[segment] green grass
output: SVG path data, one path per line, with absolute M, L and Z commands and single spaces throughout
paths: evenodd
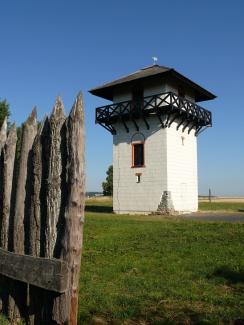
M 86 207 L 86 220 L 84 230 L 84 243 L 80 283 L 78 324 L 93 324 L 95 319 L 113 324 L 156 324 L 228 324 L 235 319 L 244 318 L 244 223 L 212 222 L 202 222 L 184 220 L 174 217 L 113 215 L 111 201 L 88 200 Z M 6 325 L 5 320 L 0 317 L 0 325 Z
M 244 209 L 244 203 L 234 202 L 199 202 L 199 210 L 206 211 L 219 211 L 217 210 L 228 211 L 236 212 L 240 209 Z
M 3 325 L 8 325 L 9 323 L 6 318 L 2 315 L 0 313 L 0 324 Z
M 107 202 L 89 201 L 87 207 L 86 220 L 84 232 L 84 247 L 81 272 L 79 310 L 79 324 L 91 324 L 94 316 L 101 318 L 114 324 L 121 324 L 127 320 L 144 321 L 150 324 L 226 324 L 235 319 L 244 317 L 244 224 L 239 223 L 203 222 L 184 221 L 179 219 L 161 218 L 157 216 L 119 216 L 111 214 L 111 203 Z

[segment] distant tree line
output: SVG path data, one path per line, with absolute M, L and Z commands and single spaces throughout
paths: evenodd
M 5 118 L 7 117 L 7 120 L 11 114 L 10 110 L 10 106 L 8 102 L 7 102 L 5 98 L 4 100 L 0 100 L 0 128 L 1 128 Z M 22 133 L 22 125 L 21 127 L 17 127 L 17 135 L 16 152 L 16 161 L 18 162 L 20 154 L 20 148 Z M 9 123 L 8 121 L 8 125 L 9 127 Z

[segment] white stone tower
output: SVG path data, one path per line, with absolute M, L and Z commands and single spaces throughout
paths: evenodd
M 112 133 L 113 137 L 113 208 L 115 213 L 143 213 L 147 214 L 152 212 L 171 213 L 184 213 L 197 211 L 198 205 L 197 158 L 197 135 L 207 127 L 212 126 L 211 112 L 197 105 L 196 102 L 213 99 L 217 97 L 173 69 L 157 65 L 153 65 L 89 91 L 93 94 L 112 101 L 113 104 L 96 108 L 96 122 Z

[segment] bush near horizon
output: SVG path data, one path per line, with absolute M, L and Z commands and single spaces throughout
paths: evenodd
M 105 181 L 102 183 L 103 193 L 104 196 L 112 196 L 113 194 L 113 167 L 111 164 L 108 168 L 107 173 L 106 171 L 107 176 Z

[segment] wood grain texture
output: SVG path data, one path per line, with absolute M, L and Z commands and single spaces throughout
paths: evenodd
M 3 147 L 4 147 L 7 137 L 7 118 L 5 118 L 2 125 L 0 129 L 0 154 L 1 152 Z
M 46 219 L 45 240 L 45 256 L 50 258 L 53 257 L 54 251 L 55 246 L 57 238 L 57 225 L 59 217 L 61 204 L 61 184 L 62 164 L 61 147 L 61 143 L 62 139 L 61 132 L 65 119 L 64 111 L 64 107 L 62 101 L 60 97 L 58 97 L 55 104 L 53 111 L 50 118 L 50 131 L 49 154 L 48 179 L 47 182 L 47 199 L 46 197 L 47 205 Z
M 68 156 L 66 172 L 67 182 L 67 199 L 65 207 L 65 229 L 62 241 L 61 258 L 66 261 L 69 267 L 69 285 L 66 293 L 56 298 L 54 302 L 53 313 L 53 319 L 59 324 L 77 325 L 78 296 L 80 267 L 83 233 L 84 211 L 85 176 L 84 155 L 84 116 L 82 99 L 82 95 L 80 93 L 77 97 L 67 121 L 67 146 Z
M 4 195 L 3 190 L 4 186 L 4 182 L 3 178 L 4 174 L 4 161 L 3 154 L 2 150 L 5 144 L 7 137 L 7 118 L 5 118 L 2 125 L 0 129 L 0 237 L 1 239 L 1 230 L 3 221 L 3 217 L 1 211 L 3 211 L 3 207 Z M 4 300 L 6 300 L 6 290 L 4 290 L 4 283 L 5 279 L 1 276 L 0 277 L 0 313 L 4 308 Z M 2 241 L 0 238 L 0 247 L 1 245 L 1 241 Z
M 1 215 L 0 220 L 0 246 L 4 249 L 8 249 L 8 240 L 9 226 L 10 210 L 11 200 L 13 177 L 13 173 L 15 157 L 15 153 L 17 137 L 15 124 L 11 126 L 11 127 L 5 144 L 2 151 L 2 163 L 3 163 L 1 175 L 1 180 L 2 184 L 1 189 L 1 196 L 2 198 L 0 214 Z
M 14 219 L 14 229 L 13 244 L 14 252 L 18 253 L 23 254 L 25 253 L 24 248 L 24 244 L 25 240 L 24 235 L 24 218 L 26 206 L 25 207 L 26 193 L 26 185 L 28 172 L 30 172 L 29 168 L 29 160 L 31 156 L 31 151 L 34 139 L 36 135 L 37 131 L 36 109 L 34 109 L 29 117 L 25 123 L 23 127 L 23 131 L 20 156 L 19 171 L 17 183 L 16 196 Z
M 32 177 L 30 206 L 29 217 L 29 231 L 28 254 L 35 256 L 40 256 L 40 246 L 41 224 L 41 200 L 40 196 L 42 181 L 42 135 L 43 127 L 46 121 L 44 121 L 38 131 L 33 143 L 32 153 Z
M 0 272 L 1 274 L 10 278 L 16 280 L 55 292 L 62 293 L 67 290 L 68 278 L 68 268 L 67 263 L 61 260 L 35 257 L 27 255 L 18 254 L 7 251 L 0 248 Z
M 30 195 L 29 188 L 29 184 L 27 181 L 31 173 L 30 167 L 31 163 L 30 163 L 32 156 L 32 146 L 37 130 L 36 109 L 34 109 L 23 126 L 21 146 L 19 165 L 18 175 L 17 177 L 16 194 L 14 205 L 13 226 L 13 236 L 12 240 L 13 244 L 13 249 L 15 253 L 24 254 L 25 252 L 25 224 L 24 226 L 26 212 L 29 210 L 27 203 L 28 202 L 26 194 Z M 8 316 L 12 322 L 18 322 L 27 312 L 27 286 L 25 283 L 10 280 L 9 289 L 10 290 L 8 305 Z
M 33 110 L 27 121 L 23 124 L 21 145 L 18 157 L 15 162 L 16 130 L 14 125 L 6 138 L 6 124 L 0 130 L 0 245 L 0 302 L 0 311 L 4 305 L 4 310 L 12 324 L 17 324 L 22 318 L 28 325 L 52 325 L 57 324 L 76 325 L 77 319 L 79 278 L 84 216 L 85 171 L 84 162 L 84 116 L 81 93 L 76 99 L 68 118 L 65 117 L 63 104 L 61 98 L 57 98 L 52 114 L 37 131 L 36 111 Z
M 46 185 L 49 151 L 49 119 L 46 117 L 39 129 L 33 144 L 33 155 L 32 168 L 33 174 L 32 178 L 30 207 L 29 230 L 28 254 L 35 256 L 43 256 L 46 215 Z M 27 319 L 28 325 L 47 324 L 51 318 L 50 313 L 47 308 L 45 309 L 46 305 L 50 304 L 49 296 L 52 294 L 47 295 L 44 289 L 31 285 L 29 287 L 29 305 Z

